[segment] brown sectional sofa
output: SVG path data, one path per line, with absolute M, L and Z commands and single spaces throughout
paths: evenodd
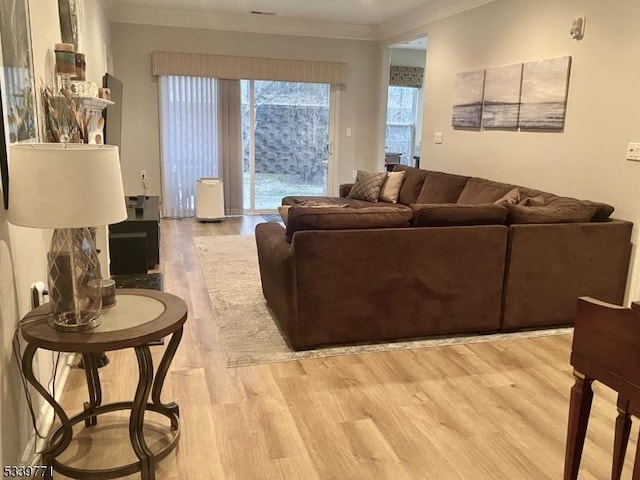
M 306 349 L 325 344 L 374 341 L 460 333 L 507 331 L 573 323 L 578 296 L 587 295 L 612 303 L 623 302 L 630 254 L 631 222 L 608 219 L 614 208 L 605 204 L 568 198 L 532 189 L 475 178 L 403 167 L 406 171 L 397 204 L 347 199 L 350 185 L 341 186 L 341 197 L 285 197 L 282 205 L 290 205 L 286 229 L 275 223 L 259 224 L 255 229 L 263 292 L 268 304 L 293 349 Z M 516 189 L 518 203 L 504 205 L 492 203 Z

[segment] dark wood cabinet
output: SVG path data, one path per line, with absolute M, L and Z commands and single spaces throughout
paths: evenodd
M 159 228 L 160 216 L 158 196 L 147 196 L 142 209 L 136 208 L 138 197 L 126 197 L 128 218 L 124 221 L 109 226 L 110 261 L 111 259 L 110 269 L 112 274 L 138 273 L 146 273 L 146 269 L 154 269 L 159 263 Z M 145 261 L 140 258 L 146 258 L 146 268 L 142 272 Z

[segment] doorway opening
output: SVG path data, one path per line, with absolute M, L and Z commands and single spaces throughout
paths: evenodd
M 387 110 L 385 136 L 385 165 L 390 171 L 396 163 L 419 167 L 420 163 L 420 150 L 423 110 L 424 69 L 426 64 L 427 46 L 426 36 L 418 39 L 393 45 L 390 49 L 390 70 L 387 94 Z

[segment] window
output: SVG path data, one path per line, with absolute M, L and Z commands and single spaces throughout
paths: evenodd
M 417 116 L 417 106 L 419 89 L 412 87 L 388 86 L 388 92 L 386 134 L 386 139 L 385 148 L 386 152 L 401 153 L 401 162 L 405 164 L 412 164 L 413 151 Z

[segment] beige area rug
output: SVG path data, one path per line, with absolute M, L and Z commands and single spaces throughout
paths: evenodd
M 195 237 L 194 240 L 214 312 L 214 318 L 219 331 L 228 368 L 233 367 L 310 358 L 405 349 L 414 349 L 472 343 L 491 342 L 515 339 L 565 334 L 571 333 L 573 328 L 551 329 L 513 333 L 429 338 L 418 340 L 322 348 L 298 352 L 291 350 L 286 343 L 267 307 L 261 289 L 254 235 L 230 235 L 232 236 Z

